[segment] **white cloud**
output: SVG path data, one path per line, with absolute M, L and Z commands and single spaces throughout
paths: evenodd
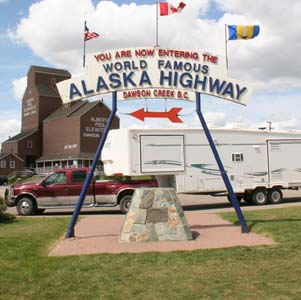
M 225 113 L 219 112 L 208 112 L 204 114 L 204 117 L 209 127 L 221 127 L 225 126 L 226 119 L 225 118 Z
M 301 75 L 301 46 L 300 39 L 301 25 L 299 21 L 301 17 L 298 1 L 294 0 L 283 1 L 276 0 L 272 3 L 260 0 L 199 0 L 186 0 L 187 5 L 180 15 L 159 18 L 159 44 L 163 47 L 174 47 L 205 50 L 224 55 L 225 51 L 224 34 L 224 24 L 260 24 L 261 31 L 258 37 L 252 40 L 244 41 L 232 41 L 228 42 L 229 64 L 229 72 L 232 77 L 256 82 L 259 88 L 271 88 L 284 89 L 292 87 L 301 87 L 301 83 L 299 79 Z M 118 5 L 113 1 L 100 1 L 95 8 L 91 0 L 78 0 L 74 6 L 74 0 L 42 0 L 30 6 L 28 17 L 22 18 L 14 32 L 10 36 L 20 42 L 26 43 L 36 54 L 51 64 L 77 72 L 81 71 L 83 48 L 83 23 L 86 18 L 90 30 L 98 32 L 101 37 L 87 42 L 87 54 L 100 50 L 125 47 L 155 45 L 155 4 L 147 5 L 140 5 L 135 3 Z M 219 20 L 206 19 L 206 13 L 213 1 L 217 3 L 225 13 Z M 45 20 L 55 20 L 55 22 L 45 22 Z M 174 4 L 179 2 L 170 0 Z
M 2 117 L 0 119 L 0 139 L 1 143 L 11 137 L 19 133 L 20 131 L 21 124 L 20 120 L 16 117 L 16 113 L 7 112 L 3 112 L 2 115 Z
M 282 129 L 293 129 L 301 126 L 299 120 L 301 115 L 296 108 L 300 104 L 301 72 L 301 33 L 301 16 L 300 3 L 296 0 L 279 1 L 245 0 L 185 0 L 187 5 L 181 14 L 159 19 L 159 44 L 163 47 L 172 47 L 210 51 L 221 55 L 225 55 L 224 24 L 259 24 L 261 29 L 259 36 L 250 41 L 228 41 L 229 73 L 231 77 L 254 82 L 262 92 L 254 95 L 245 111 L 230 105 L 226 106 L 220 101 L 216 106 L 222 109 L 216 110 L 209 104 L 210 110 L 205 113 L 208 124 L 213 127 L 242 128 L 258 128 L 260 123 L 271 120 L 275 127 Z M 100 1 L 95 7 L 91 0 L 78 0 L 74 6 L 74 0 L 42 0 L 30 6 L 28 16 L 22 18 L 16 28 L 10 32 L 12 38 L 21 43 L 27 44 L 34 53 L 52 65 L 70 70 L 72 74 L 82 72 L 83 34 L 83 23 L 87 19 L 89 30 L 99 32 L 100 37 L 87 42 L 87 53 L 115 48 L 145 46 L 155 45 L 155 4 L 140 5 L 138 1 L 127 4 L 118 5 L 113 1 Z M 224 11 L 219 20 L 206 19 L 207 13 L 213 1 Z M 199 126 L 199 120 L 194 117 L 183 117 L 189 126 Z M 14 83 L 14 94 L 22 95 L 22 80 Z M 149 120 L 147 124 L 165 126 L 168 122 L 164 120 L 159 122 Z M 132 117 L 122 116 L 124 124 L 132 124 Z M 285 95 L 285 90 L 296 88 L 296 95 Z M 280 115 L 286 112 L 286 119 L 282 120 Z M 172 4 L 177 4 L 179 0 L 169 0 Z M 273 91 L 273 93 L 263 93 L 267 91 Z M 274 112 L 281 112 L 276 116 Z
M 12 82 L 13 88 L 13 93 L 16 99 L 16 100 L 21 101 L 25 91 L 27 84 L 27 77 L 22 77 L 18 79 L 16 79 Z

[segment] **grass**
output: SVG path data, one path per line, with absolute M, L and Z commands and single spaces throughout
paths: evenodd
M 138 254 L 88 255 L 73 257 L 47 257 L 48 248 L 66 231 L 69 220 L 65 218 L 19 218 L 13 222 L 0 224 L 0 299 L 29 299 L 33 300 L 48 299 L 113 299 L 150 300 L 163 299 L 215 299 L 253 299 L 301 299 L 301 248 L 301 208 L 286 208 L 245 213 L 246 220 L 252 231 L 261 233 L 273 237 L 278 243 L 277 245 L 248 248 L 240 247 L 224 249 L 183 252 Z M 222 217 L 235 222 L 236 218 L 234 214 L 226 213 Z

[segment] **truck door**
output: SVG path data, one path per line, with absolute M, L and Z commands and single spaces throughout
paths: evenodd
M 85 170 L 73 170 L 75 171 L 71 171 L 70 180 L 70 184 L 68 185 L 70 198 L 70 205 L 76 205 L 78 201 L 83 185 L 87 175 L 87 171 Z M 94 197 L 93 184 L 92 181 L 89 187 L 84 201 L 83 206 L 90 206 L 94 204 Z
M 45 179 L 43 184 L 45 188 L 41 189 L 39 197 L 38 196 L 39 205 L 44 206 L 64 206 L 69 204 L 69 192 L 66 186 L 67 179 L 66 175 L 66 171 L 60 171 L 62 172 L 57 172 L 50 175 Z

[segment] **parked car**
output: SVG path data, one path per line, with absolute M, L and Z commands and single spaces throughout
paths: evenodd
M 0 176 L 0 185 L 5 185 L 5 187 L 8 183 L 8 179 L 6 177 L 2 176 Z
M 46 209 L 71 208 L 75 207 L 78 201 L 80 193 L 89 170 L 88 168 L 74 168 L 70 169 L 65 169 L 57 170 L 46 177 L 39 183 L 33 183 L 13 185 L 6 192 L 6 203 L 8 207 L 16 206 L 18 214 L 23 215 L 29 215 L 42 212 Z M 121 211 L 125 213 L 128 211 L 135 188 L 142 187 L 158 187 L 156 179 L 132 180 L 119 180 L 109 179 L 97 181 L 93 179 L 88 189 L 83 205 L 84 208 L 103 207 L 113 207 L 119 205 Z

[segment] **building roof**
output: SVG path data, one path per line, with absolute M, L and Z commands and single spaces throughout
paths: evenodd
M 73 111 L 71 116 L 71 113 L 70 116 L 75 117 L 81 116 L 100 103 L 102 102 L 99 100 L 97 101 L 92 102 L 88 102 L 83 106 L 79 107 L 78 109 Z M 69 115 L 68 116 L 69 118 Z
M 40 129 L 33 129 L 35 130 L 25 131 L 20 133 L 12 137 L 11 137 L 7 140 L 2 143 L 17 141 L 21 140 L 26 137 L 31 135 L 37 132 Z
M 68 76 L 71 77 L 71 74 L 66 70 L 53 68 L 37 66 L 31 66 L 30 70 L 32 69 L 34 72 L 39 73 L 44 73 L 56 75 Z
M 57 97 L 55 98 L 60 97 L 60 96 L 57 90 L 53 88 L 52 88 L 49 86 L 42 84 L 37 84 L 36 87 L 39 94 L 39 96 L 55 97 Z
M 66 118 L 71 117 L 79 117 L 101 102 L 101 101 L 88 102 L 87 100 L 83 101 L 79 101 L 69 107 L 66 107 L 66 105 L 64 105 L 55 111 L 50 115 L 46 118 L 45 117 L 44 121 L 50 121 L 58 119 Z
M 38 159 L 37 162 L 57 161 L 64 160 L 70 160 L 79 159 L 81 160 L 86 159 L 93 160 L 95 153 L 81 152 L 80 153 L 62 154 L 43 156 Z
M 1 160 L 10 155 L 11 155 L 18 159 L 18 160 L 25 161 L 16 154 L 14 153 L 1 153 L 0 156 L 0 160 Z

